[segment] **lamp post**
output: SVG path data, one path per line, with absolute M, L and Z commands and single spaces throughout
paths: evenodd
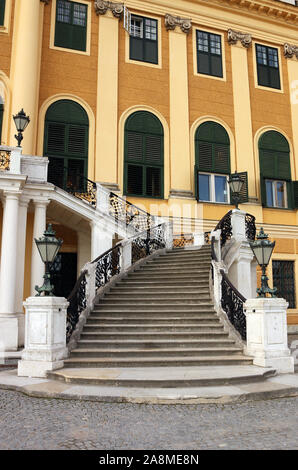
M 18 147 L 21 147 L 21 143 L 23 139 L 23 133 L 30 121 L 30 117 L 26 115 L 23 109 L 16 115 L 13 118 L 18 133 L 15 137 L 18 143 Z
M 244 181 L 241 177 L 236 171 L 235 173 L 230 175 L 228 182 L 232 195 L 232 199 L 236 206 L 236 209 L 238 209 L 238 205 L 241 199 L 240 195 L 244 182 Z
M 266 274 L 266 269 L 270 261 L 273 250 L 275 246 L 275 241 L 271 243 L 267 236 L 264 232 L 262 227 L 255 241 L 250 242 L 250 246 L 256 258 L 258 263 L 262 267 L 261 288 L 257 289 L 258 298 L 259 297 L 265 298 L 269 293 L 272 297 L 276 297 L 276 288 L 271 289 L 268 285 L 268 278 Z
M 35 296 L 53 296 L 53 291 L 54 287 L 51 283 L 50 276 L 50 266 L 54 261 L 61 246 L 64 241 L 55 237 L 55 232 L 53 229 L 51 224 L 49 224 L 47 229 L 44 233 L 43 237 L 35 240 L 36 245 L 42 260 L 45 264 L 46 269 L 45 270 L 44 279 L 44 283 L 42 287 L 35 286 L 35 290 L 39 293 Z

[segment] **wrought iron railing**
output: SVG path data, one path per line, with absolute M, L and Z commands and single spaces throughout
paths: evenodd
M 226 275 L 222 269 L 220 272 L 222 276 L 221 288 L 222 292 L 221 305 L 224 311 L 225 311 L 230 322 L 234 327 L 240 334 L 243 340 L 246 340 L 246 318 L 245 314 L 243 310 L 243 306 L 247 299 L 235 288 Z
M 161 224 L 149 230 L 144 232 L 133 239 L 132 244 L 132 264 L 134 264 L 141 259 L 147 257 L 155 251 L 160 249 L 165 248 L 164 225 L 165 224 Z
M 236 288 L 230 281 L 224 271 L 225 270 L 220 270 L 221 278 L 221 307 L 225 312 L 230 322 L 238 332 L 243 340 L 246 340 L 246 317 L 243 308 L 246 299 Z M 231 216 L 232 211 L 229 211 L 219 222 L 214 230 L 221 230 L 220 241 L 221 249 L 232 236 Z M 247 239 L 254 240 L 256 234 L 255 217 L 249 213 L 245 215 L 246 235 Z M 215 238 L 212 236 L 211 243 L 211 256 L 213 261 L 217 262 L 218 260 L 215 248 Z M 213 264 L 212 266 L 212 274 L 213 272 Z
M 49 174 L 49 181 L 67 192 L 80 199 L 87 202 L 92 206 L 96 206 L 97 200 L 97 188 L 96 183 L 87 178 L 82 174 L 76 171 L 72 171 L 64 167 L 63 170 L 63 174 L 56 175 L 56 171 L 53 175 Z
M 11 151 L 9 150 L 5 150 L 1 149 L 0 152 L 0 171 L 9 171 L 10 167 L 10 163 Z
M 142 232 L 149 229 L 153 226 L 154 222 L 153 218 L 150 214 L 146 212 L 124 199 L 112 192 L 110 194 L 110 207 L 109 209 L 110 215 L 114 217 L 117 222 L 122 222 L 127 226 L 131 226 L 137 231 Z
M 75 328 L 78 322 L 81 312 L 85 309 L 87 305 L 86 288 L 87 283 L 86 278 L 87 271 L 83 271 L 79 277 L 73 289 L 68 298 L 69 305 L 67 311 L 66 335 L 66 339 L 67 343 L 68 343 Z
M 121 242 L 113 248 L 107 251 L 96 259 L 93 263 L 96 263 L 95 280 L 95 285 L 96 289 L 105 285 L 115 275 L 120 273 L 120 258 Z

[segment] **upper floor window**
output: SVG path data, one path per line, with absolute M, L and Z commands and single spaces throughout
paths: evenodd
M 136 16 L 133 15 L 131 18 L 130 29 L 130 59 L 139 61 L 148 62 L 154 64 L 158 64 L 158 25 L 157 20 L 153 19 Z
M 82 51 L 86 51 L 87 23 L 87 5 L 65 0 L 57 0 L 56 18 L 55 37 L 54 46 Z
M 162 124 L 156 116 L 146 111 L 138 111 L 130 116 L 127 120 L 125 126 L 125 151 L 124 160 L 125 164 L 124 171 L 124 191 L 126 195 L 149 197 L 163 198 L 164 158 L 164 133 Z
M 0 26 L 3 26 L 4 24 L 5 12 L 5 8 L 6 0 L 0 0 Z
M 211 33 L 198 30 L 196 31 L 197 49 L 197 73 L 204 74 L 223 78 L 222 51 L 221 36 L 216 34 Z
M 267 207 L 286 208 L 290 208 L 294 206 L 293 195 L 293 188 L 291 180 L 290 153 L 290 147 L 285 137 L 276 131 L 269 131 L 264 133 L 260 139 L 259 144 L 260 171 L 261 183 L 261 193 L 263 205 Z
M 257 73 L 258 79 L 258 85 L 277 89 L 281 89 L 279 66 L 278 49 L 258 44 L 256 44 Z

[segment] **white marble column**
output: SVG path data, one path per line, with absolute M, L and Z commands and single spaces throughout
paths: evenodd
M 16 314 L 15 305 L 16 284 L 17 276 L 17 256 L 19 203 L 20 191 L 4 191 L 4 207 L 2 231 L 1 258 L 0 285 L 0 351 L 16 351 L 18 347 L 18 319 Z
M 36 295 L 35 287 L 36 285 L 40 287 L 43 283 L 43 276 L 45 271 L 45 267 L 42 261 L 39 253 L 36 246 L 35 238 L 40 238 L 43 234 L 45 230 L 46 226 L 46 210 L 49 200 L 35 200 L 34 203 L 35 208 L 34 219 L 33 237 L 32 244 L 31 272 L 31 295 L 34 296 Z

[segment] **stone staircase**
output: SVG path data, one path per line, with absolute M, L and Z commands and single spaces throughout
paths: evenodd
M 209 292 L 210 246 L 205 246 L 200 249 L 175 249 L 147 262 L 138 269 L 119 281 L 94 308 L 85 325 L 76 349 L 72 350 L 70 356 L 65 362 L 65 368 L 130 368 L 203 366 L 252 365 L 252 359 L 243 355 L 243 350 L 230 336 L 214 309 Z

